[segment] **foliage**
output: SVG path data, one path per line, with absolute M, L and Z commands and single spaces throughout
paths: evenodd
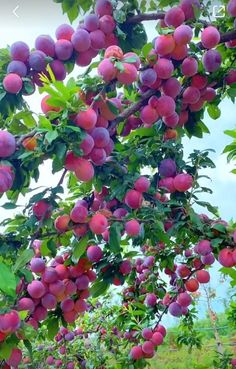
M 165 328 L 160 323 L 166 313 L 182 318 L 175 340 L 177 347 L 187 346 L 190 356 L 204 344 L 194 324 L 197 313 L 196 296 L 199 285 L 209 283 L 210 267 L 217 258 L 222 267 L 222 274 L 230 275 L 232 288 L 236 284 L 235 257 L 236 228 L 233 222 L 229 223 L 221 219 L 217 207 L 201 199 L 201 193 L 211 194 L 212 190 L 202 184 L 205 170 L 215 168 L 210 149 L 200 151 L 196 149 L 186 158 L 182 140 L 184 136 L 201 138 L 210 133 L 204 122 L 205 111 L 216 121 L 221 115 L 219 103 L 228 96 L 235 102 L 235 44 L 236 34 L 232 30 L 234 21 L 229 3 L 226 17 L 211 20 L 211 2 L 193 5 L 187 1 L 188 11 L 181 5 L 168 10 L 169 5 L 180 4 L 176 1 L 113 1 L 57 0 L 72 23 L 79 15 L 85 18 L 77 30 L 64 25 L 57 29 L 57 43 L 47 36 L 39 36 L 33 52 L 25 44 L 17 43 L 6 49 L 0 50 L 0 157 L 0 192 L 4 209 L 17 211 L 15 215 L 2 221 L 0 264 L 0 357 L 3 367 L 42 368 L 46 365 L 71 369 L 77 368 L 118 369 L 125 367 L 135 369 L 148 367 L 157 347 L 167 340 Z M 38 181 L 41 173 L 41 164 L 50 162 L 52 174 L 61 174 L 55 187 L 45 177 L 45 187 L 32 188 L 32 180 Z M 36 87 L 43 96 L 41 103 L 42 114 L 34 114 L 23 97 L 34 93 Z M 153 42 L 149 42 L 142 20 L 159 19 L 157 30 L 159 35 Z M 225 351 L 214 360 L 216 369 L 229 369 L 232 355 Z M 78 77 L 65 79 L 77 64 L 88 68 Z M 235 142 L 224 149 L 230 161 L 235 155 Z M 187 41 L 180 28 L 180 47 L 178 43 L 178 29 L 184 21 L 188 31 Z M 234 320 L 235 307 L 233 301 L 228 314 L 230 322 Z M 30 197 L 25 206 L 19 205 L 21 195 Z M 209 214 L 198 214 L 194 209 L 196 204 Z M 171 10 L 182 13 L 179 24 L 177 15 L 171 16 Z M 226 131 L 231 137 L 236 138 L 234 131 Z

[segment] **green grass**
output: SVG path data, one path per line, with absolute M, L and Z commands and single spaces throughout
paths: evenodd
M 152 369 L 214 369 L 213 365 L 213 361 L 216 356 L 216 343 L 209 319 L 204 319 L 198 321 L 195 325 L 195 327 L 201 335 L 202 339 L 202 349 L 193 349 L 191 353 L 186 346 L 178 348 L 175 343 L 175 338 L 177 334 L 177 327 L 168 330 L 168 334 L 165 340 L 165 344 L 159 348 L 155 358 L 150 361 Z M 230 346 L 229 343 L 236 345 L 236 331 L 230 326 L 225 314 L 218 314 L 217 327 L 226 327 L 218 330 L 224 350 L 232 353 L 236 358 L 236 346 Z

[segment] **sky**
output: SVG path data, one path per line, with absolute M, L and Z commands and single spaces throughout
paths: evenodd
M 236 111 L 235 107 L 230 100 L 225 100 L 220 104 L 221 112 L 221 117 L 215 121 L 210 118 L 206 113 L 204 118 L 204 122 L 210 130 L 210 135 L 205 135 L 203 139 L 193 138 L 190 140 L 186 137 L 183 142 L 184 148 L 186 155 L 190 153 L 194 149 L 202 149 L 211 148 L 217 151 L 210 156 L 216 165 L 216 169 L 205 170 L 205 173 L 211 177 L 211 182 L 206 183 L 213 191 L 213 195 L 201 195 L 201 199 L 208 201 L 212 204 L 218 206 L 222 218 L 228 220 L 236 218 L 234 203 L 236 196 L 236 176 L 229 172 L 234 167 L 233 163 L 227 164 L 226 156 L 221 154 L 224 148 L 232 140 L 222 132 L 227 129 L 233 129 L 236 125 L 235 115 Z M 22 0 L 14 1 L 10 0 L 1 4 L 0 21 L 0 48 L 10 45 L 14 42 L 21 40 L 29 44 L 30 48 L 34 47 L 34 41 L 39 34 L 48 34 L 54 37 L 55 31 L 58 26 L 63 23 L 68 23 L 67 16 L 62 14 L 61 8 L 60 4 L 56 4 L 51 0 L 36 1 Z M 56 185 L 60 176 L 60 172 L 50 177 L 50 163 L 46 162 L 42 167 L 41 172 L 41 176 L 37 185 L 45 185 L 45 178 L 50 178 L 50 185 Z M 218 298 L 225 297 L 227 292 L 227 283 L 219 283 L 219 275 L 217 265 L 214 269 L 214 277 L 211 286 L 217 288 Z M 27 99 L 33 111 L 40 112 L 40 106 L 41 96 L 37 93 Z M 149 42 L 156 36 L 156 22 L 145 22 L 145 26 L 148 34 Z M 11 211 L 5 211 L 1 209 L 0 220 L 15 214 Z M 82 68 L 76 67 L 72 75 L 76 76 L 81 73 Z M 215 309 L 218 311 L 224 306 L 219 301 L 215 303 Z M 20 199 L 20 203 L 24 204 L 28 197 Z M 6 200 L 4 197 L 0 200 L 0 205 L 4 204 Z M 74 28 L 79 24 L 78 20 L 73 23 Z M 206 211 L 202 208 L 198 208 L 199 212 Z M 202 303 L 202 314 L 205 309 Z M 16 15 L 12 12 L 15 10 Z

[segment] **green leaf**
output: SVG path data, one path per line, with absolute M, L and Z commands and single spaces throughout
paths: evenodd
M 221 114 L 221 112 L 218 106 L 212 104 L 208 106 L 207 111 L 210 117 L 215 120 L 219 118 Z
M 7 202 L 9 203 L 4 203 L 6 204 L 2 205 L 2 208 L 9 210 L 10 209 L 14 209 L 18 207 L 15 203 Z
M 46 129 L 51 131 L 53 129 L 52 126 L 52 125 L 49 119 L 48 119 L 44 116 L 40 115 L 39 118 L 39 128 L 41 128 Z
M 5 342 L 4 342 L 0 344 L 0 358 L 3 359 L 8 359 L 10 357 L 13 346 L 13 344 Z
M 29 315 L 29 311 L 23 310 L 25 311 L 19 311 L 18 313 L 21 320 L 25 320 L 28 315 Z
M 115 105 L 115 104 L 110 101 L 106 101 L 108 102 L 106 103 L 109 109 L 114 115 L 118 115 L 119 114 L 119 110 Z
M 75 248 L 74 246 L 72 256 L 74 262 L 77 262 L 79 259 L 84 253 L 87 247 L 88 243 L 88 237 L 86 234 L 86 236 L 82 238 L 78 243 L 76 240 L 75 244 Z
M 2 263 L 0 263 L 0 289 L 7 295 L 13 297 L 15 297 L 16 293 L 16 280 L 15 276 L 8 266 Z
M 114 63 L 116 64 L 114 65 L 120 72 L 124 72 L 125 69 L 123 63 L 118 61 Z
M 136 129 L 127 136 L 126 139 L 130 139 L 129 138 L 137 136 L 142 137 L 150 137 L 154 136 L 155 132 L 153 127 L 149 128 L 140 128 Z
M 109 237 L 109 247 L 111 251 L 115 254 L 116 254 L 120 253 L 121 249 L 120 245 L 121 239 L 121 230 L 123 229 L 123 225 L 121 223 L 115 222 L 114 222 L 110 228 Z
M 210 228 L 218 231 L 221 233 L 226 233 L 226 227 L 222 224 L 215 224 Z
M 232 279 L 236 281 L 236 269 L 232 268 L 230 268 L 224 267 L 220 269 L 220 272 L 231 277 Z
M 49 339 L 52 340 L 53 340 L 55 336 L 58 332 L 59 326 L 58 318 L 54 317 L 55 318 L 50 319 L 47 324 L 48 336 Z
M 30 357 L 33 362 L 33 351 L 31 342 L 28 340 L 24 340 L 23 342 L 25 346 L 28 351 Z
M 47 134 L 45 136 L 45 140 L 50 144 L 57 138 L 59 134 L 58 133 L 56 130 L 51 131 L 47 132 Z
M 43 240 L 42 245 L 41 243 L 40 251 L 42 256 L 46 256 L 50 255 L 51 252 L 50 251 L 47 245 L 48 244 L 48 240 Z
M 197 204 L 203 207 L 206 207 L 208 210 L 210 212 L 216 216 L 219 216 L 218 209 L 218 208 L 213 206 L 209 203 L 204 201 L 196 201 L 196 205 Z
M 95 282 L 90 289 L 91 296 L 95 298 L 105 293 L 107 290 L 109 286 L 109 284 L 108 284 L 104 281 L 97 281 L 99 282 Z
M 147 57 L 150 52 L 153 48 L 153 46 L 151 42 L 146 44 L 145 44 L 142 49 L 142 53 L 145 58 Z
M 233 138 L 236 138 L 236 129 L 234 130 L 225 130 L 224 133 L 229 136 Z
M 15 265 L 13 267 L 13 271 L 16 272 L 26 265 L 32 258 L 34 255 L 34 253 L 32 249 L 27 249 L 22 252 L 22 253 L 16 260 Z

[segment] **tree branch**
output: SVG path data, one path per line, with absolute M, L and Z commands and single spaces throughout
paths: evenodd
M 113 131 L 111 130 L 118 125 L 121 122 L 126 119 L 131 115 L 140 110 L 142 106 L 146 103 L 151 96 L 155 95 L 158 91 L 156 90 L 151 89 L 142 94 L 142 95 L 139 101 L 133 104 L 122 112 L 116 119 L 112 121 L 110 127 L 109 126 L 109 131 Z
M 17 140 L 17 146 L 20 146 L 24 140 L 25 139 L 29 137 L 33 137 L 37 132 L 37 130 L 35 129 L 33 130 L 32 131 L 20 136 L 19 137 Z
M 135 15 L 131 17 L 127 18 L 126 22 L 130 24 L 134 24 L 139 23 L 143 21 L 156 20 L 160 19 L 164 19 L 165 15 L 165 12 L 157 12 L 155 13 L 146 13 Z

